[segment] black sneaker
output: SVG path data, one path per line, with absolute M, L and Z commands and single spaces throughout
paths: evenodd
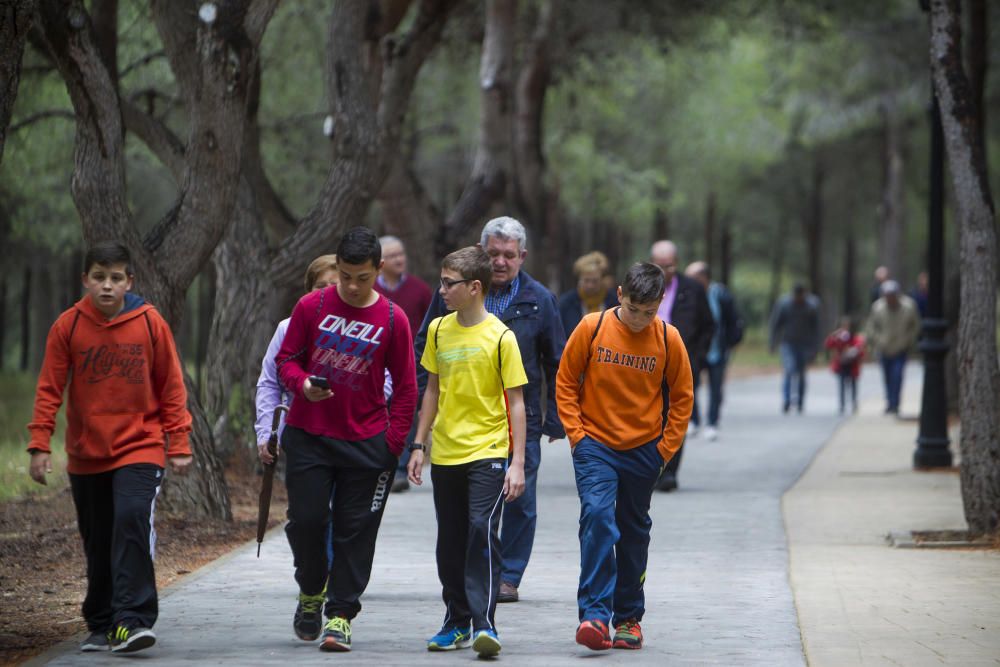
M 327 621 L 323 633 L 323 637 L 319 648 L 324 651 L 337 652 L 346 652 L 351 650 L 351 628 L 350 621 L 346 618 L 342 616 L 334 616 Z
M 129 627 L 120 623 L 115 629 L 108 633 L 107 637 L 112 652 L 128 653 L 142 650 L 153 646 L 156 641 L 155 634 L 151 629 L 139 626 Z
M 96 631 L 90 634 L 80 645 L 80 652 L 93 652 L 106 651 L 110 649 L 108 633 Z
M 305 641 L 313 641 L 319 637 L 322 627 L 322 612 L 326 596 L 325 591 L 316 595 L 299 594 L 299 601 L 294 615 L 293 626 L 296 636 Z

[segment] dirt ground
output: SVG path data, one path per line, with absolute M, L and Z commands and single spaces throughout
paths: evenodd
M 85 562 L 69 487 L 51 495 L 0 504 L 0 653 L 0 665 L 19 664 L 69 637 L 82 633 L 87 629 L 79 612 L 86 588 Z M 234 519 L 232 523 L 187 521 L 158 515 L 156 519 L 157 543 L 156 564 L 157 586 L 161 590 L 202 566 L 255 538 L 260 477 L 254 470 L 243 470 L 231 465 L 226 474 Z M 269 524 L 274 527 L 284 519 L 287 499 L 284 485 L 276 479 Z

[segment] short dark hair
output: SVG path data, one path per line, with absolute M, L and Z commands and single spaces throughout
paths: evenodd
M 363 264 L 370 260 L 375 268 L 378 268 L 382 256 L 381 245 L 375 233 L 366 227 L 358 226 L 347 231 L 342 238 L 336 252 L 338 263 L 357 265 Z
M 458 272 L 463 279 L 478 280 L 485 291 L 492 281 L 492 261 L 489 255 L 481 246 L 469 246 L 455 251 L 446 256 L 442 262 L 441 268 Z
M 130 253 L 126 246 L 117 241 L 102 241 L 90 246 L 84 258 L 83 273 L 87 274 L 94 265 L 109 267 L 116 264 L 126 264 L 126 275 L 133 275 Z
M 665 277 L 662 270 L 656 265 L 648 262 L 640 262 L 631 266 L 627 272 L 621 287 L 623 297 L 628 297 L 633 304 L 643 304 L 658 301 L 663 297 L 665 285 Z

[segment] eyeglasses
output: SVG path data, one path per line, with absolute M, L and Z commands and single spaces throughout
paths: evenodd
M 445 278 L 440 278 L 440 284 L 443 289 L 447 291 L 459 284 L 472 282 L 473 279 L 452 280 Z

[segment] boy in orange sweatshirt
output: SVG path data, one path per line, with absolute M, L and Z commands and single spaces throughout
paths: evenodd
M 579 622 L 575 641 L 591 649 L 641 649 L 643 640 L 640 624 L 644 613 L 644 584 L 651 524 L 649 509 L 653 489 L 663 466 L 680 449 L 693 405 L 692 375 L 687 352 L 676 328 L 660 320 L 656 313 L 664 292 L 664 274 L 655 264 L 633 264 L 617 292 L 622 306 L 585 316 L 566 344 L 556 379 L 557 410 L 571 443 L 580 507 L 581 572 L 578 592 Z M 616 631 L 612 640 L 608 627 L 613 624 Z
M 183 472 L 192 461 L 188 438 L 191 428 L 182 373 L 170 328 L 154 308 L 129 292 L 133 279 L 128 250 L 116 241 L 94 245 L 86 254 L 82 282 L 87 294 L 58 318 L 49 331 L 43 363 L 37 386 L 30 444 L 30 477 L 40 484 L 46 484 L 46 474 L 52 471 L 50 441 L 65 389 L 69 387 L 65 443 L 71 488 L 87 562 L 88 591 L 81 609 L 91 635 L 81 645 L 81 651 L 134 652 L 154 645 L 158 603 L 153 564 L 153 511 L 168 458 L 174 472 Z

